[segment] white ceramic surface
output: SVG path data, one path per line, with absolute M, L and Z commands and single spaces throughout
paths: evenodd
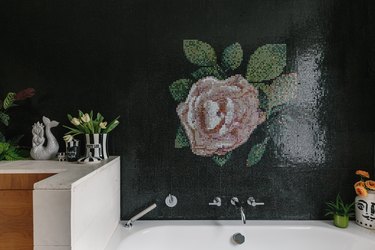
M 125 228 L 121 225 L 117 228 L 109 244 L 105 250 L 127 250 L 131 249 L 142 250 L 205 250 L 210 249 L 219 250 L 242 249 L 267 250 L 370 250 L 375 250 L 375 232 L 359 227 L 355 223 L 351 223 L 347 229 L 340 229 L 333 226 L 331 222 L 323 221 L 248 221 L 246 225 L 242 225 L 239 221 L 136 221 L 132 230 Z M 234 233 L 242 233 L 245 237 L 245 242 L 241 245 L 235 245 L 231 239 Z

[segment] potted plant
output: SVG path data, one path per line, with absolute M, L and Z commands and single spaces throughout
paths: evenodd
M 73 116 L 69 114 L 67 116 L 69 120 L 75 127 L 63 126 L 70 131 L 65 134 L 64 139 L 67 143 L 73 140 L 75 136 L 81 134 L 85 134 L 86 144 L 86 158 L 93 158 L 97 160 L 104 159 L 108 159 L 107 144 L 107 134 L 119 125 L 118 117 L 108 123 L 100 113 L 96 114 L 95 119 L 93 112 L 87 113 L 80 111 L 78 113 L 78 118 Z M 86 161 L 89 162 L 90 160 Z
M 375 181 L 371 180 L 368 172 L 363 170 L 358 170 L 354 173 L 359 176 L 361 179 L 354 184 L 354 188 L 357 195 L 355 199 L 356 205 L 355 207 L 356 223 L 361 226 L 365 227 L 369 229 L 375 229 L 375 213 L 374 209 L 375 199 Z
M 8 110 L 19 105 L 19 102 L 30 98 L 35 95 L 35 89 L 31 88 L 27 88 L 17 92 L 11 92 L 7 93 L 3 100 L 0 101 L 0 122 L 1 126 L 0 135 L 0 161 L 7 160 L 5 161 L 21 160 L 28 156 L 27 155 L 26 150 L 21 149 L 18 145 L 19 141 L 23 138 L 23 134 L 10 139 L 6 139 L 3 132 L 3 128 L 9 127 L 10 121 L 10 117 L 8 113 Z
M 345 204 L 341 198 L 339 194 L 338 194 L 336 198 L 335 202 L 326 202 L 327 207 L 325 216 L 331 215 L 332 216 L 333 214 L 333 221 L 334 225 L 340 228 L 344 228 L 348 227 L 349 219 L 349 217 L 353 216 L 353 212 L 354 202 L 349 204 Z

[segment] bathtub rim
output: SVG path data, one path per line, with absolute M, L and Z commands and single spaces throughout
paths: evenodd
M 121 242 L 125 238 L 148 229 L 171 226 L 227 226 L 250 227 L 264 227 L 268 226 L 279 227 L 285 227 L 303 229 L 322 228 L 339 232 L 345 234 L 355 235 L 356 236 L 375 242 L 375 230 L 367 229 L 358 225 L 354 221 L 350 221 L 348 228 L 343 229 L 335 227 L 332 222 L 332 220 L 247 220 L 247 224 L 244 226 L 240 220 L 141 220 L 135 222 L 132 229 L 128 229 L 124 227 L 126 221 L 120 221 L 109 242 L 104 250 L 114 250 Z

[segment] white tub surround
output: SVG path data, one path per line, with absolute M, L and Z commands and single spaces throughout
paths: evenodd
M 375 231 L 365 229 L 351 222 L 347 229 L 340 229 L 332 225 L 332 221 L 249 221 L 244 225 L 239 221 L 137 221 L 133 228 L 129 230 L 119 225 L 105 250 L 126 250 L 130 249 L 143 250 L 193 250 L 202 250 L 213 249 L 217 250 L 242 249 L 271 250 L 344 250 L 375 250 Z M 245 236 L 245 241 L 241 246 L 233 242 L 232 237 L 235 233 L 240 233 Z
M 120 157 L 112 157 L 99 163 L 87 165 L 66 162 L 50 161 L 28 161 L 0 162 L 0 173 L 15 174 L 20 173 L 24 174 L 31 173 L 56 173 L 55 175 L 34 184 L 33 198 L 34 230 L 34 250 L 103 250 L 118 224 L 120 216 Z

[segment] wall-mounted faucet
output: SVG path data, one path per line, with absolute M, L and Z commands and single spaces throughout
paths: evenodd
M 215 197 L 213 201 L 213 202 L 207 204 L 210 206 L 216 206 L 220 207 L 222 203 L 221 200 L 221 198 L 219 197 Z
M 264 205 L 264 203 L 262 202 L 255 202 L 257 201 L 253 198 L 255 197 L 249 197 L 247 201 L 247 203 L 251 206 L 255 207 L 260 205 Z
M 126 228 L 131 229 L 132 227 L 132 223 L 134 222 L 157 207 L 157 206 L 155 203 L 151 205 L 134 216 L 124 225 Z
M 238 198 L 237 197 L 233 197 L 231 200 L 231 204 L 240 209 L 241 219 L 244 225 L 245 223 L 246 225 L 246 218 L 242 204 L 240 203 Z
M 176 206 L 177 204 L 177 197 L 171 194 L 170 194 L 166 197 L 165 202 L 165 204 L 169 207 L 171 208 Z

